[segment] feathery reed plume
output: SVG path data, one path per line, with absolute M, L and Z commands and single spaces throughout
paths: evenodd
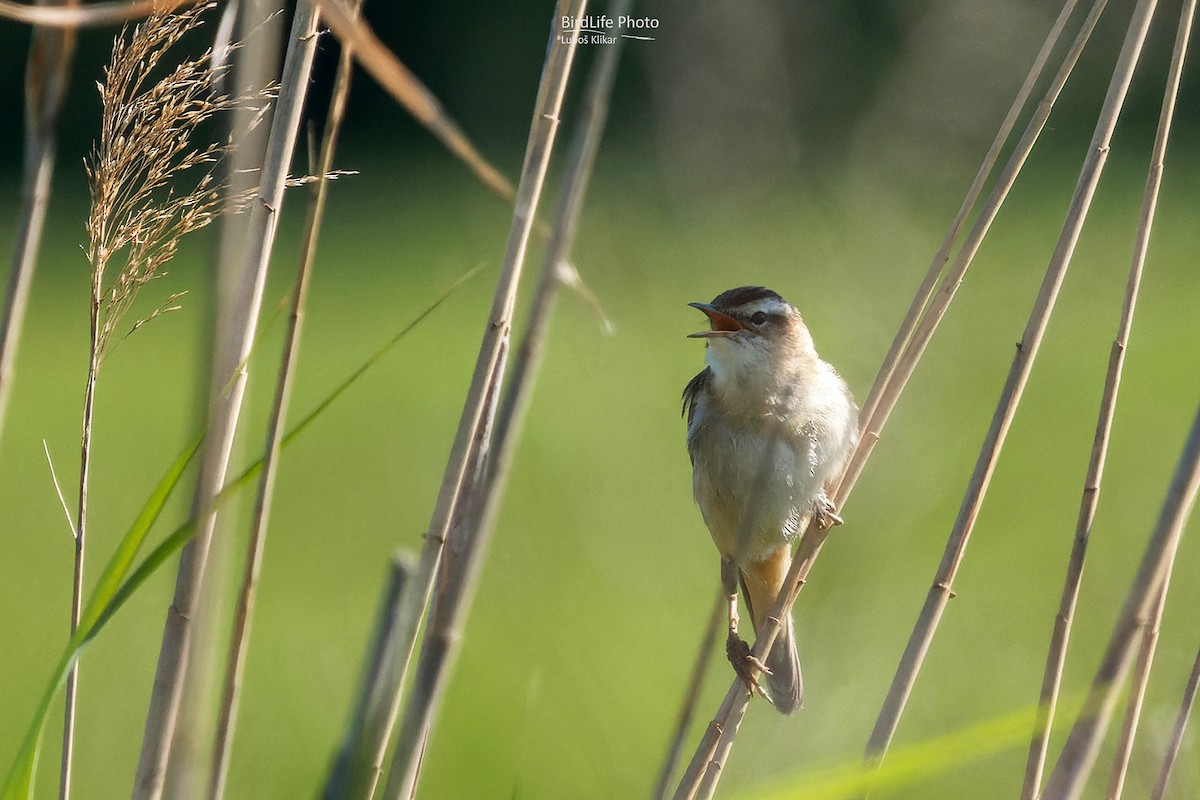
M 86 251 L 91 271 L 90 344 L 84 403 L 71 617 L 72 633 L 80 622 L 86 539 L 88 488 L 95 393 L 100 366 L 114 342 L 113 337 L 145 285 L 162 275 L 184 236 L 209 224 L 221 209 L 221 188 L 211 169 L 228 148 L 224 143 L 194 144 L 196 130 L 216 113 L 266 99 L 266 93 L 252 97 L 233 97 L 215 92 L 210 52 L 183 62 L 157 77 L 166 54 L 189 31 L 201 24 L 201 13 L 211 6 L 196 6 L 178 14 L 154 14 L 130 33 L 124 30 L 116 39 L 111 60 L 98 87 L 103 109 L 100 137 L 86 164 L 91 200 Z M 76 663 L 67 676 L 61 796 L 68 797 L 78 670 Z M 129 329 L 129 334 L 153 318 L 177 309 L 181 293 L 174 293 Z
M 234 96 L 213 91 L 220 72 L 211 67 L 211 50 L 177 65 L 152 84 L 148 85 L 167 52 L 189 31 L 199 26 L 208 4 L 173 14 L 155 14 L 134 29 L 130 37 L 119 36 L 99 87 L 104 109 L 100 138 L 86 165 L 91 195 L 88 254 L 93 276 L 93 301 L 97 318 L 96 350 L 103 361 L 116 330 L 144 286 L 163 274 L 162 269 L 175 254 L 182 237 L 208 225 L 224 208 L 223 185 L 215 176 L 214 166 L 230 148 L 228 141 L 195 145 L 197 129 L 216 114 L 238 108 L 264 108 L 271 95 L 269 89 L 246 96 Z M 128 333 L 163 313 L 174 310 L 180 294 L 172 294 L 146 317 L 135 322 Z M 123 256 L 121 270 L 109 280 L 110 262 Z M 243 210 L 250 199 L 244 195 L 230 210 Z M 195 175 L 184 190 L 179 184 Z

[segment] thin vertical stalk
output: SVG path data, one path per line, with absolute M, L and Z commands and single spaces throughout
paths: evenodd
M 1082 709 L 1076 720 L 1042 795 L 1043 800 L 1077 800 L 1093 766 L 1132 658 L 1136 638 L 1159 595 L 1168 566 L 1173 562 L 1183 530 L 1200 490 L 1200 408 L 1198 408 L 1153 532 L 1147 544 L 1138 570 Z
M 999 158 L 1000 153 L 1046 64 L 1078 0 L 1066 0 L 1047 36 L 979 168 L 972 183 L 939 248 L 935 254 L 885 357 L 872 387 L 860 410 L 860 419 L 865 422 L 872 419 L 878 406 L 882 390 L 892 378 L 901 354 L 907 347 L 921 317 L 933 294 L 938 278 L 946 264 L 963 225 L 982 192 L 984 184 Z
M 590 76 L 584 104 L 584 121 L 573 147 L 550 232 L 527 325 L 512 372 L 511 380 L 497 417 L 490 455 L 485 461 L 479 485 L 463 503 L 465 521 L 443 569 L 399 738 L 385 794 L 387 798 L 406 798 L 415 791 L 419 762 L 418 755 L 429 735 L 453 663 L 495 521 L 515 447 L 541 363 L 563 264 L 568 260 L 593 165 L 607 118 L 608 105 L 623 40 L 619 37 L 599 53 Z M 615 19 L 624 16 L 629 8 L 628 0 L 619 0 L 608 12 Z
M 405 594 L 398 636 L 404 654 L 402 680 L 414 650 L 419 626 L 430 601 L 444 546 L 453 523 L 460 512 L 460 500 L 475 459 L 476 437 L 489 413 L 488 398 L 498 396 L 491 383 L 502 381 L 502 360 L 507 350 L 519 280 L 558 127 L 559 116 L 574 54 L 585 0 L 558 0 L 514 206 L 514 215 L 487 325 L 485 329 L 462 413 L 413 582 L 412 591 Z M 559 29 L 559 19 L 569 16 L 574 22 L 570 30 Z M 392 721 L 398 713 L 401 697 L 398 692 L 392 703 Z M 379 746 L 386 750 L 386 738 Z
M 94 270 L 90 313 L 90 333 L 89 360 L 85 388 L 82 428 L 77 513 L 75 530 L 70 631 L 73 636 L 81 617 L 87 521 L 87 510 L 95 391 L 100 360 L 99 341 L 101 302 L 101 270 Z M 60 800 L 69 798 L 71 785 L 75 719 L 78 687 L 79 665 L 76 659 L 66 677 L 64 720 L 60 772 Z
M 1196 4 L 1195 0 L 1186 0 L 1181 15 L 1152 151 L 1118 329 L 1111 349 L 1089 464 L 1082 494 L 1073 543 L 1045 667 L 1034 733 L 1027 762 L 1022 800 L 1034 800 L 1040 788 L 1072 623 L 1077 602 L 1091 530 L 1098 502 L 1110 435 L 1150 237 L 1154 219 L 1181 76 Z M 1109 790 L 1109 800 L 1119 797 L 1124 768 L 1115 768 Z M 1140 698 L 1129 705 L 1133 717 L 1126 720 L 1129 733 L 1136 724 L 1136 707 L 1140 707 Z
M 24 181 L 13 263 L 9 279 L 3 315 L 0 319 L 0 442 L 2 437 L 20 337 L 42 237 L 54 170 L 58 123 L 75 46 L 75 30 L 35 27 L 26 66 L 25 99 Z M 76 6 L 79 0 L 65 0 L 65 5 Z
M 1009 372 L 957 518 L 947 542 L 941 562 L 863 755 L 868 762 L 881 763 L 890 743 L 951 594 L 951 589 L 1008 433 L 1023 394 L 1107 158 L 1110 142 L 1142 49 L 1157 0 L 1140 0 L 1133 14 L 1064 224 Z
M 246 367 L 257 326 L 273 241 L 315 51 L 317 14 L 311 0 L 300 0 L 297 6 L 259 188 L 258 201 L 251 207 L 248 238 L 243 253 L 241 284 L 225 329 L 218 331 L 218 347 L 210 387 L 209 431 L 193 504 L 194 511 L 202 517 L 195 536 L 182 551 L 174 599 L 168 611 L 133 793 L 135 800 L 156 800 L 161 797 L 193 635 L 191 619 L 199 599 L 215 518 L 211 503 L 223 484 L 246 386 Z
M 351 76 L 352 54 L 349 48 L 342 47 L 316 173 L 318 177 L 309 210 L 299 266 L 294 285 L 289 325 L 281 360 L 255 505 L 244 573 L 240 590 L 224 679 L 208 792 L 209 800 L 220 800 L 225 791 L 249 637 L 279 461 L 282 439 L 286 434 L 287 413 L 294 382 L 296 359 L 300 344 L 309 286 L 328 194 L 329 176 L 346 108 Z M 356 12 L 362 6 L 360 0 L 355 5 Z
M 881 370 L 872 393 L 880 396 L 870 417 L 860 413 L 861 444 L 852 456 L 846 471 L 846 479 L 853 485 L 870 455 L 899 398 L 950 305 L 985 237 L 1039 137 L 1057 100 L 1106 6 L 1107 0 L 1095 0 L 1051 84 L 1034 110 L 1026 129 L 997 180 L 951 266 L 942 279 L 937 292 L 890 373 Z
M 1186 685 L 1169 744 L 1168 744 L 1156 783 L 1151 795 L 1151 800 L 1160 800 L 1164 797 L 1172 769 L 1181 747 L 1189 716 L 1194 705 L 1200 680 L 1200 652 L 1198 652 Z
M 1126 711 L 1119 734 L 1106 796 L 1106 800 L 1117 800 L 1121 797 L 1141 713 L 1160 630 L 1160 626 L 1170 580 L 1170 564 L 1148 619 L 1143 626 L 1141 641 L 1126 705 Z
M 218 516 L 197 605 L 192 618 L 192 638 L 187 675 L 183 688 L 171 747 L 171 763 L 164 780 L 163 796 L 177 800 L 199 800 L 205 796 L 213 763 L 212 743 L 216 735 L 223 670 L 227 656 L 228 628 L 237 566 L 235 553 L 241 550 L 242 540 L 233 530 L 241 503 L 228 505 L 229 513 Z M 219 92 L 250 96 L 277 80 L 289 20 L 283 15 L 284 0 L 229 0 L 222 5 L 212 47 L 217 58 L 230 65 L 220 73 Z M 258 184 L 266 153 L 271 120 L 270 108 L 260 117 L 258 108 L 234 108 L 223 122 L 229 142 L 235 143 L 220 164 L 229 205 L 252 193 Z M 226 324 L 223 315 L 235 305 L 249 214 L 222 213 L 211 259 L 212 293 L 204 295 L 207 328 L 214 332 Z M 197 340 L 196 381 L 191 397 L 197 427 L 204 427 L 208 404 L 207 392 L 194 390 L 203 385 L 203 376 L 211 376 L 216 356 L 213 335 Z M 240 461 L 250 443 L 237 438 L 228 460 Z

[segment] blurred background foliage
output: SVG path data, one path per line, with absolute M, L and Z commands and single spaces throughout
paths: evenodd
M 716 584 L 717 559 L 692 500 L 678 393 L 702 364 L 701 344 L 683 338 L 704 323 L 686 304 L 739 284 L 765 283 L 803 310 L 821 350 L 862 398 L 916 287 L 1054 16 L 1055 4 L 1014 1 L 660 3 L 638 11 L 661 20 L 653 42 L 629 42 L 574 260 L 617 326 L 611 337 L 577 297 L 563 298 L 458 667 L 422 773 L 424 797 L 613 798 L 649 793 Z M 284 455 L 231 773 L 230 797 L 310 797 L 323 780 L 347 715 L 390 552 L 420 547 L 467 385 L 511 215 L 362 74 L 356 76 L 339 167 L 361 172 L 332 187 L 292 409 L 306 410 L 470 266 L 487 267 Z M 897 412 L 796 608 L 808 695 L 805 711 L 789 720 L 753 706 L 726 772 L 724 791 L 752 798 L 756 786 L 858 758 L 927 588 L 1060 226 L 1132 3 L 1109 9 Z M 1119 307 L 1178 5 L 1162 2 L 1093 210 L 942 625 L 896 740 L 916 743 L 1035 703 Z M 41 449 L 46 439 L 64 485 L 74 483 L 87 343 L 86 192 L 81 160 L 98 125 L 97 81 L 114 31 L 82 32 L 48 229 L 0 454 L 0 759 L 7 764 L 66 633 L 72 549 Z M 1072 692 L 1089 682 L 1154 519 L 1200 393 L 1196 186 L 1200 178 L 1200 87 L 1194 63 L 1186 76 L 1064 686 Z M 187 290 L 183 308 L 116 347 L 98 388 L 89 573 L 93 578 L 157 478 L 193 432 L 203 379 L 213 237 L 196 237 L 147 296 Z M 495 162 L 511 176 L 518 170 L 553 6 L 446 2 L 366 5 L 367 19 Z M 91 647 L 84 658 L 76 750 L 81 798 L 128 794 L 173 575 L 165 569 Z M 1200 634 L 1197 542 L 1184 538 L 1131 775 L 1132 791 L 1151 783 Z M 0 220 L 14 220 L 20 177 L 22 81 L 28 30 L 0 23 L 0 142 Z M 1023 745 L 886 797 L 1013 797 L 1020 790 Z M 262 333 L 241 441 L 245 460 L 259 449 L 283 326 L 279 315 Z M 304 194 L 288 195 L 266 308 L 277 305 L 292 280 Z M 309 108 L 319 128 L 336 58 L 336 43 L 324 39 Z M 1200 792 L 1200 751 L 1190 735 L 1173 784 L 1180 798 Z M 43 794 L 56 783 L 56 714 L 39 771 Z M 697 714 L 702 725 L 729 683 L 718 663 Z M 240 564 L 245 524 L 226 527 L 227 558 Z M 13 224 L 0 225 L 0 253 L 12 252 Z

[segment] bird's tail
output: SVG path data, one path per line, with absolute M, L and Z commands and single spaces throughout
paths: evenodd
M 803 700 L 803 680 L 796 645 L 792 621 L 789 615 L 765 662 L 766 667 L 770 670 L 770 675 L 766 676 L 768 693 L 775 708 L 783 714 L 793 714 L 801 708 Z
M 766 677 L 766 686 L 773 705 L 782 713 L 790 715 L 801 708 L 803 697 L 803 680 L 796 646 L 793 622 L 789 614 L 764 664 L 772 673 Z M 761 630 L 783 584 L 791 559 L 790 547 L 783 545 L 764 560 L 744 565 L 742 569 L 742 585 L 756 633 Z

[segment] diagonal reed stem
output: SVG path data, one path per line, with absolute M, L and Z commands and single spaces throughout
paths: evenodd
M 1152 227 L 1163 173 L 1163 167 L 1196 0 L 1187 0 L 1184 5 L 1168 75 L 1147 177 L 1118 329 L 1110 353 L 1096 429 L 1058 612 L 1055 618 L 1038 705 L 1038 715 L 1027 761 L 1022 800 L 1034 800 L 1040 788 L 1046 756 L 1089 539 L 1098 502 L 1110 435 Z M 1125 769 L 1118 764 L 1127 760 L 1141 695 L 1139 691 L 1129 707 L 1131 714 L 1127 717 L 1125 743 L 1117 748 L 1126 754 L 1114 768 L 1108 796 L 1112 800 L 1120 796 Z M 1152 654 L 1152 646 L 1142 652 Z
M 528 321 L 513 368 L 510 383 L 496 419 L 494 436 L 475 489 L 462 502 L 464 524 L 455 530 L 455 546 L 447 556 L 435 591 L 436 595 L 391 768 L 384 798 L 408 798 L 414 793 L 419 773 L 420 754 L 429 736 L 453 664 L 492 531 L 519 434 L 541 362 L 560 279 L 561 267 L 569 259 L 580 212 L 607 117 L 608 104 L 621 50 L 619 37 L 616 44 L 605 46 L 598 55 L 590 75 L 583 108 L 584 121 L 573 146 L 551 228 Z M 628 13 L 629 0 L 618 0 L 608 12 L 616 19 Z
M 1171 737 L 1167 747 L 1156 783 L 1150 796 L 1151 800 L 1162 800 L 1175 762 L 1181 747 L 1189 716 L 1194 705 L 1200 680 L 1200 652 L 1198 652 L 1186 685 Z
M 860 419 L 867 422 L 874 417 L 884 388 L 891 380 L 901 355 L 907 348 L 919 321 L 933 294 L 938 278 L 948 261 L 962 227 L 979 198 L 987 178 L 998 160 L 1000 153 L 1046 64 L 1078 0 L 1066 0 L 1047 36 L 979 168 L 938 250 L 935 254 L 885 357 L 870 391 L 860 410 Z
M 225 324 L 217 332 L 217 351 L 210 383 L 209 430 L 193 503 L 194 511 L 205 512 L 194 537 L 182 551 L 174 599 L 168 610 L 133 793 L 135 800 L 156 800 L 161 797 L 188 663 L 192 636 L 192 616 L 199 600 L 215 519 L 211 501 L 223 485 L 248 377 L 245 367 L 254 341 L 274 237 L 317 41 L 315 8 L 310 0 L 299 0 L 295 14 L 257 198 L 251 209 L 239 286 Z
M 511 202 L 516 195 L 512 184 L 478 152 L 474 145 L 437 99 L 395 55 L 381 42 L 362 17 L 353 12 L 347 0 L 319 0 L 323 20 L 342 44 L 349 47 L 363 68 L 450 151 L 469 168 L 484 185 L 501 198 Z
M 294 382 L 296 361 L 302 334 L 308 291 L 327 199 L 334 154 L 345 115 L 352 71 L 352 50 L 344 45 L 341 52 L 319 157 L 315 170 L 317 179 L 309 208 L 299 267 L 294 284 L 289 326 L 282 355 L 249 539 L 248 550 L 225 673 L 208 790 L 209 800 L 221 800 L 226 785 L 249 637 L 279 461 L 282 439 L 285 435 L 288 408 Z M 355 11 L 361 6 L 361 0 L 356 0 Z
M 1119 734 L 1105 800 L 1117 800 L 1122 794 L 1133 747 L 1158 638 L 1170 580 L 1170 566 L 1169 564 L 1148 619 L 1142 624 L 1142 634 L 1137 658 L 1135 663 L 1124 716 Z
M 869 419 L 860 413 L 861 444 L 852 456 L 845 477 L 852 484 L 857 480 L 902 392 L 950 305 L 985 237 L 1043 129 L 1058 97 L 1072 72 L 1106 5 L 1107 0 L 1095 1 L 1043 98 L 1035 108 L 1026 129 L 997 180 L 952 265 L 943 278 L 936 294 L 878 394 L 880 398 Z M 882 369 L 876 383 L 886 376 Z
M 1200 408 L 1198 408 L 1155 527 L 1145 549 L 1142 560 L 1080 714 L 1077 718 L 1042 795 L 1042 800 L 1077 800 L 1096 758 L 1130 664 L 1137 636 L 1159 595 L 1168 566 L 1174 559 L 1182 533 L 1200 490 Z
M 1134 11 L 1061 232 L 1004 385 L 995 412 L 938 569 L 865 750 L 864 759 L 879 764 L 885 755 L 951 594 L 951 589 L 1010 427 L 1021 400 L 1107 158 L 1110 142 L 1142 49 L 1156 3 L 1152 0 L 1142 0 Z

